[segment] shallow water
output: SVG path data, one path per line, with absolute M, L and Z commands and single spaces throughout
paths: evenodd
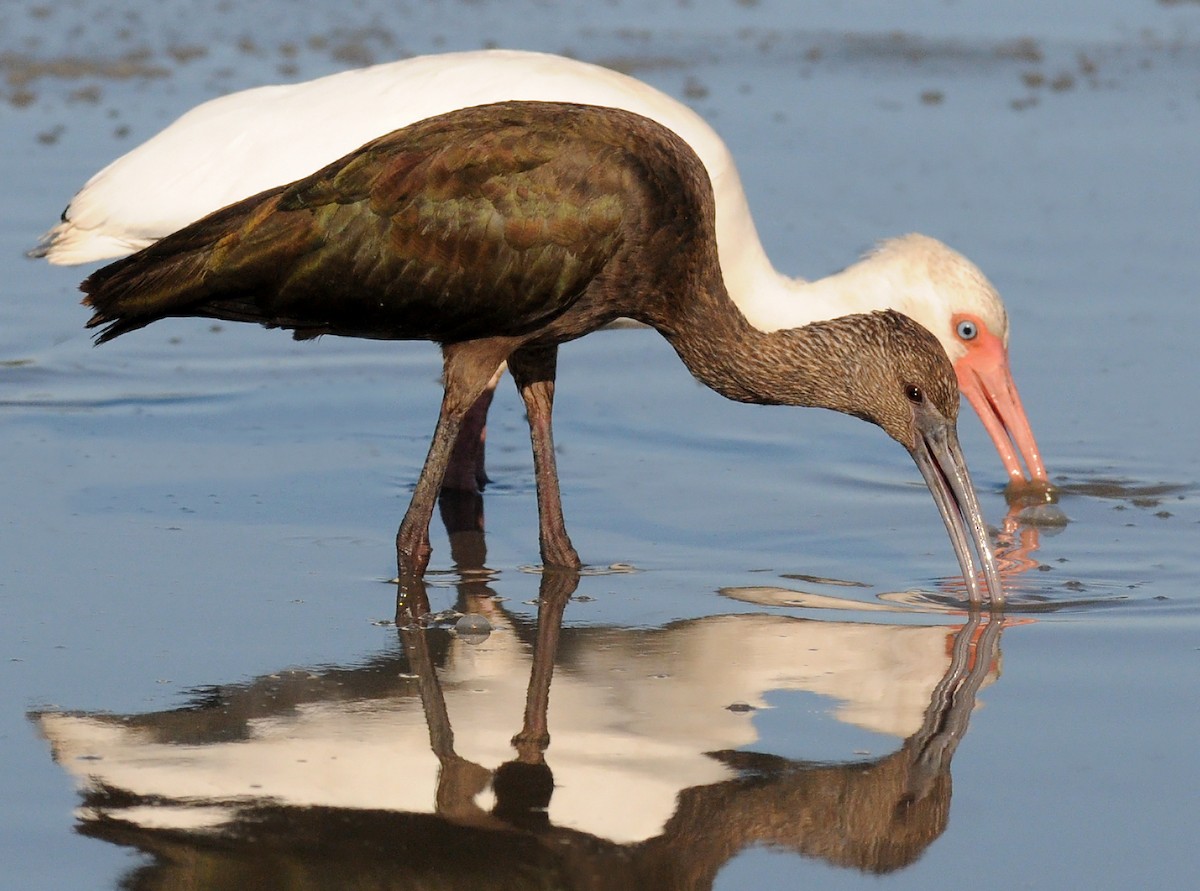
M 0 192 L 0 449 L 8 469 L 0 512 L 0 734 L 7 762 L 0 785 L 0 887 L 268 887 L 445 882 L 676 887 L 1190 887 L 1196 874 L 1200 652 L 1200 422 L 1194 403 L 1200 131 L 1200 7 L 1184 3 L 953 4 L 811 3 L 800 20 L 786 3 L 599 4 L 361 3 L 339 14 L 274 2 L 201 14 L 186 3 L 9 3 L 0 10 Z M 476 645 L 453 635 L 454 617 L 418 636 L 393 627 L 392 540 L 436 415 L 438 360 L 433 347 L 335 340 L 296 345 L 278 332 L 174 320 L 93 350 L 74 288 L 83 274 L 22 257 L 87 176 L 200 100 L 234 89 L 418 53 L 496 44 L 563 52 L 621 67 L 690 102 L 726 137 L 738 159 L 764 245 L 781 270 L 814 276 L 838 269 L 875 238 L 918 229 L 941 238 L 976 260 L 1006 297 L 1015 374 L 1069 523 L 1044 525 L 1004 502 L 1002 468 L 969 409 L 959 423 L 965 450 L 1009 569 L 1013 603 L 1001 622 L 967 620 L 943 528 L 911 462 L 875 428 L 827 413 L 732 405 L 694 383 L 659 337 L 643 330 L 598 333 L 562 350 L 556 423 L 566 513 L 576 546 L 590 565 L 557 624 L 537 611 L 562 605 L 571 585 L 536 573 L 536 516 L 521 404 L 502 386 L 491 422 L 485 539 L 435 528 L 432 606 L 486 615 L 493 631 Z M 525 709 L 530 686 L 550 693 L 548 710 Z

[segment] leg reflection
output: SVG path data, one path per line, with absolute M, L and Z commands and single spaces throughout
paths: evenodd
M 554 787 L 553 773 L 545 761 L 544 753 L 550 742 L 547 717 L 550 688 L 565 607 L 580 582 L 576 571 L 546 569 L 541 578 L 536 637 L 522 729 L 511 739 L 517 756 L 498 767 L 493 782 L 497 800 L 492 812 L 505 822 L 523 829 L 536 830 L 549 826 L 548 809 Z
M 412 574 L 400 577 L 397 598 L 397 628 L 417 680 L 433 751 L 440 765 L 436 793 L 436 811 L 459 822 L 480 825 L 497 823 L 527 830 L 545 829 L 549 824 L 548 809 L 554 787 L 553 773 L 543 758 L 550 741 L 547 716 L 550 689 L 565 608 L 580 580 L 578 571 L 548 569 L 540 576 L 537 625 L 522 728 L 511 740 L 517 755 L 493 772 L 456 754 L 449 712 L 429 644 L 429 635 L 449 633 L 444 629 L 423 627 L 419 620 L 430 612 L 425 579 Z M 465 612 L 485 611 L 495 599 L 483 564 L 486 554 L 481 523 L 468 522 L 465 529 L 457 520 L 482 516 L 481 499 L 466 492 L 444 492 L 440 501 L 458 571 L 459 608 Z M 474 802 L 491 781 L 496 800 L 489 816 Z

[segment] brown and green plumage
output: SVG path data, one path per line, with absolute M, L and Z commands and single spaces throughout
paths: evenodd
M 543 560 L 550 565 L 580 565 L 563 525 L 550 430 L 556 346 L 625 316 L 651 324 L 670 341 L 695 377 L 731 399 L 755 403 L 821 406 L 860 416 L 881 426 L 915 456 L 942 513 L 974 598 L 983 590 L 968 541 L 968 526 L 993 599 L 1002 594 L 954 428 L 959 398 L 954 373 L 935 337 L 895 311 L 849 316 L 768 334 L 751 327 L 728 299 L 717 260 L 712 191 L 703 167 L 685 142 L 658 124 L 623 110 L 552 103 L 512 102 L 454 111 L 386 135 L 306 178 L 232 205 L 89 277 L 82 285 L 102 342 L 168 316 L 200 316 L 290 328 L 298 339 L 326 334 L 435 341 L 443 346 L 446 391 L 433 443 L 396 542 L 401 572 L 424 572 L 429 556 L 428 525 L 451 447 L 467 410 L 502 363 L 507 360 L 528 408 L 537 477 Z
M 200 315 L 293 328 L 299 338 L 326 333 L 447 342 L 498 334 L 522 334 L 564 311 L 599 272 L 619 241 L 623 213 L 621 173 L 604 165 L 616 148 L 586 156 L 560 150 L 571 141 L 570 131 L 529 134 L 518 123 L 477 134 L 479 114 L 426 122 L 380 139 L 301 182 L 266 192 L 219 212 L 177 234 L 172 244 L 151 248 L 92 277 L 85 286 L 98 313 L 93 323 L 119 319 L 100 337 L 102 341 L 166 315 Z

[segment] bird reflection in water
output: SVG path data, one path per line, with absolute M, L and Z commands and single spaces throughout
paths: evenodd
M 948 824 L 951 759 L 964 734 L 979 690 L 997 671 L 1002 620 L 973 610 L 961 628 L 828 622 L 765 614 L 710 616 L 657 629 L 562 627 L 563 612 L 581 579 L 574 571 L 547 572 L 540 577 L 536 627 L 502 610 L 481 563 L 458 565 L 459 609 L 489 612 L 497 629 L 483 646 L 470 647 L 443 627 L 397 629 L 402 651 L 374 657 L 360 667 L 283 673 L 245 685 L 215 688 L 180 710 L 129 716 L 48 712 L 32 715 L 57 758 L 81 783 L 80 831 L 151 855 L 122 885 L 143 888 L 349 887 L 709 889 L 722 865 L 748 847 L 767 844 L 838 865 L 881 874 L 913 863 Z M 891 755 L 837 763 L 796 760 L 754 750 L 753 711 L 769 690 L 808 689 L 849 700 L 850 721 L 906 738 Z M 466 530 L 451 536 L 457 556 L 482 558 L 482 533 Z M 821 688 L 813 679 L 870 675 L 860 690 Z M 826 657 L 860 664 L 814 663 L 822 639 Z M 484 739 L 517 730 L 507 746 Z M 894 685 L 911 687 L 906 709 Z
M 993 536 L 996 566 L 1005 583 L 1015 591 L 1019 591 L 1019 577 L 1030 570 L 1038 568 L 1041 564 L 1036 555 L 1040 547 L 1042 534 L 1055 535 L 1064 528 L 1069 520 L 1058 506 L 1058 494 L 1054 491 L 1041 486 L 1017 490 L 1010 486 L 1005 492 L 1009 508 Z M 968 587 L 960 578 L 944 583 L 942 587 L 958 596 L 965 596 Z

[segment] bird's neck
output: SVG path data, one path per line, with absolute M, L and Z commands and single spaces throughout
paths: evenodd
M 864 357 L 857 331 L 862 316 L 841 317 L 798 327 L 765 332 L 750 324 L 728 295 L 719 271 L 702 275 L 689 289 L 688 299 L 675 304 L 682 310 L 673 314 L 670 324 L 657 325 L 695 377 L 729 399 L 746 403 L 812 406 L 854 413 L 853 406 L 861 404 L 859 388 Z
M 726 276 L 728 288 L 750 323 L 763 331 L 800 327 L 814 321 L 890 308 L 909 316 L 934 332 L 953 312 L 946 295 L 964 290 L 974 293 L 989 285 L 967 260 L 935 240 L 924 236 L 911 235 L 885 241 L 847 268 L 822 278 L 808 281 L 781 276 L 772 269 L 758 269 L 752 280 L 739 268 L 737 277 Z M 976 284 L 969 273 L 974 270 L 981 284 Z M 960 281 L 965 282 L 957 287 L 948 287 Z
M 727 284 L 750 323 L 764 332 L 803 326 L 815 321 L 891 308 L 910 314 L 908 291 L 897 280 L 892 270 L 871 255 L 843 270 L 820 279 L 808 281 L 788 278 L 770 270 L 760 275 L 753 285 L 747 287 L 736 280 Z

